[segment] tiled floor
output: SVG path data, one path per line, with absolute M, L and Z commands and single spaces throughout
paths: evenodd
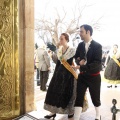
M 102 120 L 112 120 L 112 115 L 111 110 L 110 110 L 113 105 L 112 104 L 112 99 L 117 99 L 117 106 L 120 107 L 120 86 L 117 87 L 119 88 L 107 88 L 107 84 L 103 82 L 102 81 L 101 97 L 101 101 L 102 103 L 101 108 L 101 112 Z M 50 112 L 44 110 L 43 108 L 44 100 L 46 93 L 47 92 L 44 92 L 40 91 L 39 86 L 36 86 L 35 89 L 35 95 L 36 101 L 37 111 L 34 111 L 28 114 L 35 116 L 33 117 L 35 117 L 41 120 L 46 120 L 42 118 L 46 115 Z M 95 114 L 94 105 L 93 107 L 89 94 L 89 90 L 87 94 L 89 103 L 89 109 L 84 113 L 82 113 L 80 120 L 94 120 L 95 116 Z M 56 118 L 56 120 L 67 120 L 67 115 L 60 115 L 58 114 Z M 120 120 L 120 113 L 117 113 L 117 120 Z

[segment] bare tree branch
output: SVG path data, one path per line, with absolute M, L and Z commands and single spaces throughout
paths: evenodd
M 74 35 L 75 37 L 73 40 L 75 40 L 76 36 L 78 34 L 77 31 L 79 27 L 80 22 L 83 12 L 87 6 L 88 7 L 89 7 L 93 5 L 94 4 L 88 4 L 88 0 L 86 0 L 84 5 L 82 6 L 80 6 L 80 4 L 81 0 L 77 0 L 77 2 L 73 10 L 72 9 L 73 14 L 73 18 L 72 19 L 68 21 L 69 20 L 66 20 L 67 15 L 67 11 L 66 11 L 63 6 L 63 12 L 62 17 L 60 14 L 57 8 L 55 8 L 56 14 L 56 18 L 52 19 L 54 20 L 49 19 L 45 19 L 44 15 L 42 18 L 42 19 L 35 20 L 37 21 L 35 28 L 35 31 L 39 33 L 40 32 L 42 33 L 39 35 L 41 38 L 42 39 L 46 39 L 46 37 L 48 41 L 48 36 L 50 37 L 49 39 L 51 39 L 53 44 L 56 45 L 58 43 L 59 39 L 59 37 L 58 37 L 60 33 L 64 31 L 65 32 L 71 34 L 69 35 Z M 100 21 L 103 17 L 103 16 L 98 19 L 96 20 L 93 19 L 91 22 L 93 27 L 94 26 L 97 29 L 101 28 L 100 27 Z M 47 40 L 42 40 L 45 41 Z

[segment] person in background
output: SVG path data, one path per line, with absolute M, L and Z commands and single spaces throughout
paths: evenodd
M 40 46 L 37 50 L 37 57 L 39 58 L 37 58 L 39 62 L 38 66 L 40 73 L 40 90 L 45 91 L 46 91 L 46 84 L 48 80 L 50 67 L 50 58 L 47 51 L 46 52 L 46 48 L 44 44 L 43 46 Z
M 52 59 L 55 64 L 56 64 L 58 59 L 57 60 L 57 56 L 56 52 L 52 52 Z
M 102 72 L 104 70 L 105 66 L 105 62 L 107 57 L 107 53 L 105 52 L 103 52 L 102 57 Z
M 118 46 L 119 45 L 115 44 L 109 53 L 106 60 L 105 64 L 106 68 L 104 74 L 104 76 L 107 82 L 111 84 L 115 84 L 115 88 L 116 88 L 118 83 L 120 83 L 120 52 L 118 48 Z M 112 85 L 109 85 L 106 87 L 111 88 L 112 88 Z
M 46 86 L 48 90 L 49 84 L 50 82 L 54 72 L 56 64 L 53 62 L 52 58 L 53 50 L 52 52 L 49 48 L 48 50 L 48 54 L 50 58 L 50 65 L 51 67 L 50 68 L 48 81 L 46 85 Z
M 54 52 L 50 50 L 49 49 L 48 53 L 50 57 L 50 61 L 52 69 L 51 70 L 52 74 L 54 72 L 55 66 L 56 64 L 53 59 Z M 56 60 L 57 62 L 57 57 Z
M 40 85 L 40 74 L 38 66 L 39 65 L 39 61 L 37 56 L 37 52 L 38 46 L 39 45 L 35 44 L 34 57 L 34 67 L 36 71 L 36 75 L 37 85 Z

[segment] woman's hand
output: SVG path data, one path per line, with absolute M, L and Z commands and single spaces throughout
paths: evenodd
M 56 46 L 58 48 L 61 46 L 60 42 L 58 42 Z

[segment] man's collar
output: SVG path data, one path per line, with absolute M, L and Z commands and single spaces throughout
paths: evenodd
M 89 44 L 90 45 L 92 41 L 92 37 L 89 42 L 84 42 L 85 44 Z

